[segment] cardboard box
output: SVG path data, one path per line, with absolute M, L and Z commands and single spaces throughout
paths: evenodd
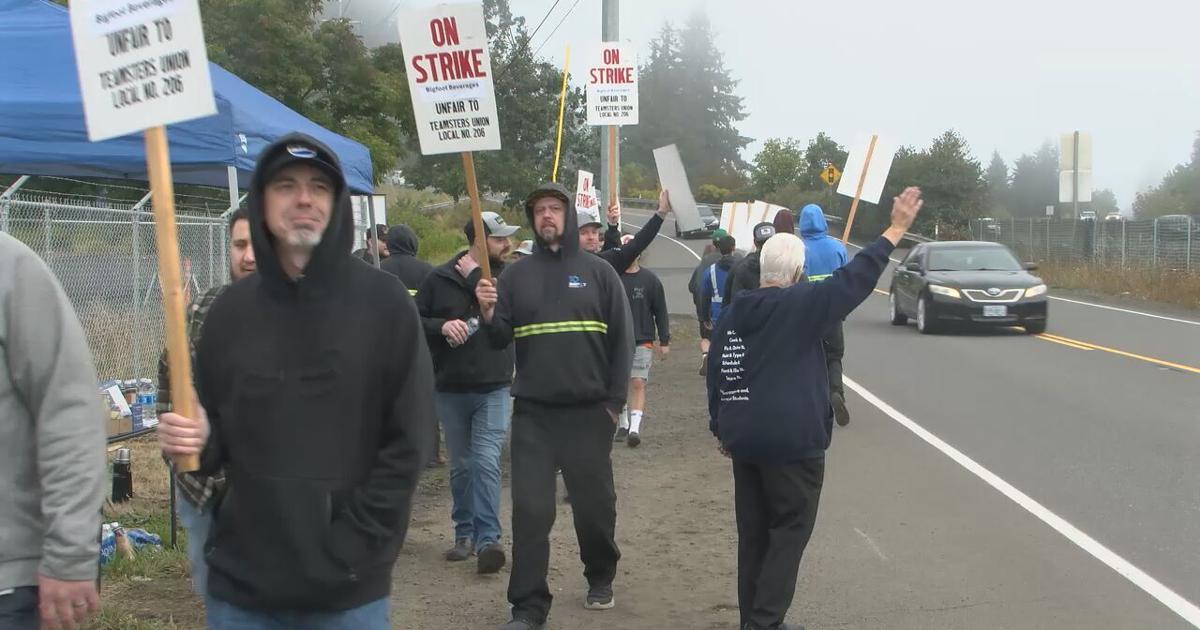
M 115 419 L 110 416 L 106 423 L 106 432 L 108 437 L 112 437 L 127 434 L 133 432 L 133 427 L 132 418 L 128 416 L 121 416 Z

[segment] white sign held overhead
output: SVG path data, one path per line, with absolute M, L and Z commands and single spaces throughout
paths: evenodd
M 406 70 L 422 154 L 427 155 L 501 149 L 501 141 L 488 45 L 481 3 L 436 4 L 408 9 L 402 12 L 398 21 L 400 40 L 407 64 Z
M 677 225 L 681 233 L 702 229 L 704 225 L 700 217 L 680 155 L 674 144 L 658 148 L 653 151 L 661 189 L 667 190 Z
M 853 198 L 858 194 L 861 185 L 861 200 L 874 204 L 878 204 L 882 195 L 896 151 L 896 147 L 880 136 L 867 136 L 860 139 L 851 150 L 837 190 L 839 194 Z M 868 165 L 864 179 L 864 165 Z
M 632 44 L 624 42 L 615 42 L 601 44 L 587 69 L 587 121 L 589 125 L 599 126 L 620 125 L 637 125 L 639 112 L 638 99 L 637 55 Z
M 126 0 L 73 0 L 70 5 L 70 20 L 83 105 L 89 140 L 98 141 L 217 114 L 212 88 L 199 8 L 197 0 L 167 0 L 156 2 L 130 2 Z
M 594 184 L 594 177 L 591 172 L 580 170 L 578 173 L 578 177 L 576 193 L 576 210 L 589 212 L 599 218 L 600 209 L 599 202 Z

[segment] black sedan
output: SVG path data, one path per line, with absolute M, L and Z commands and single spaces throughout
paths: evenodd
M 707 238 L 711 237 L 712 233 L 719 227 L 719 219 L 714 213 L 712 207 L 705 204 L 696 204 L 697 209 L 702 225 L 700 228 L 682 232 L 676 220 L 675 233 L 676 238 L 690 239 Z
M 1010 250 L 1001 244 L 986 242 L 953 241 L 920 244 L 897 266 L 890 289 L 890 317 L 893 325 L 905 325 L 910 317 L 915 318 L 918 330 L 924 334 L 933 333 L 950 325 L 979 326 L 1021 326 L 1030 334 L 1044 333 L 1047 323 L 1047 287 L 1043 281 L 1029 272 L 1037 269 L 1035 264 L 1021 264 Z

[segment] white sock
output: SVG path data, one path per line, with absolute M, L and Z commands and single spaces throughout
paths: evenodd
M 640 410 L 629 411 L 630 421 L 630 433 L 639 433 L 641 423 L 643 416 L 643 412 Z
M 624 429 L 628 429 L 630 426 L 630 414 L 627 408 L 622 410 L 619 420 L 619 428 Z

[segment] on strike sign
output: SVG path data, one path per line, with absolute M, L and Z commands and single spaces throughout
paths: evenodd
M 89 139 L 99 141 L 155 127 L 213 115 L 218 112 L 213 95 L 200 14 L 197 0 L 71 0 L 70 15 L 76 60 Z
M 501 143 L 493 85 L 493 79 L 482 8 L 478 3 L 465 4 L 443 4 L 406 10 L 399 21 L 399 34 L 407 65 L 406 69 L 422 153 L 426 155 L 501 149 Z
M 587 69 L 587 116 L 589 125 L 638 125 L 638 98 L 637 57 L 633 45 L 626 43 L 605 43 L 598 49 L 599 53 Z

